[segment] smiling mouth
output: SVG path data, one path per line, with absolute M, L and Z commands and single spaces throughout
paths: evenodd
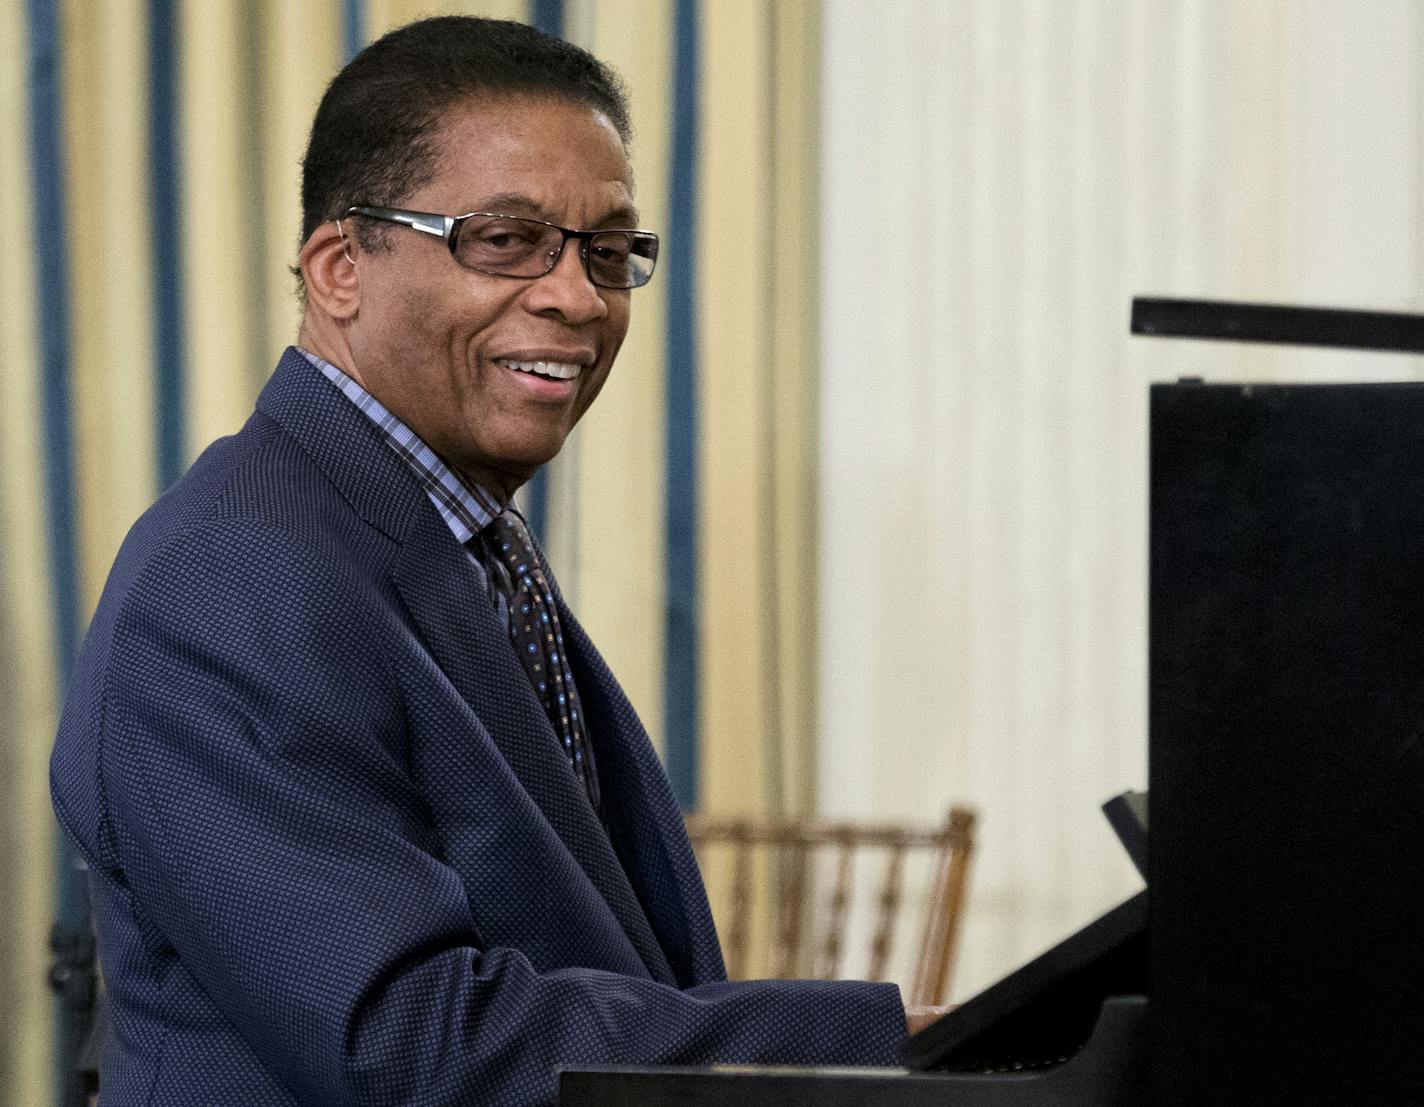
M 584 367 L 580 364 L 538 360 L 524 361 L 498 358 L 497 363 L 517 371 L 548 379 L 561 380 L 571 380 L 577 377 Z

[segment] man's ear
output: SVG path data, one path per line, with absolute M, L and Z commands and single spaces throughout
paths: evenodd
M 350 233 L 339 227 L 336 221 L 328 220 L 319 225 L 303 245 L 298 259 L 307 292 L 308 301 L 335 319 L 349 320 L 357 314 L 360 301 L 360 283 L 353 257 L 358 248 Z

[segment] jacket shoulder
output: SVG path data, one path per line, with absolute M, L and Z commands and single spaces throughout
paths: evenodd
M 113 854 L 105 840 L 102 750 L 106 693 L 116 671 L 142 664 L 141 652 L 163 644 L 223 639 L 226 646 L 263 626 L 269 639 L 299 648 L 298 632 L 315 632 L 334 640 L 333 625 L 354 615 L 360 597 L 380 588 L 396 544 L 360 519 L 320 468 L 278 424 L 257 411 L 238 434 L 212 444 L 181 479 L 138 519 L 121 545 L 72 672 L 51 760 L 51 793 L 58 817 L 92 865 L 100 866 Z

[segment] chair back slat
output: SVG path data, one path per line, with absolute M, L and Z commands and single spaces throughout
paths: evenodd
M 931 988 L 931 983 L 940 979 L 944 963 L 943 934 L 948 924 L 949 914 L 944 898 L 951 879 L 952 852 L 944 851 L 938 855 L 935 865 L 929 911 L 925 922 L 926 932 L 917 963 L 911 993 L 914 998 L 924 994 Z M 912 998 L 911 1003 L 918 1002 Z
M 779 890 L 776 935 L 771 958 L 771 976 L 783 979 L 796 976 L 801 946 L 803 901 L 807 874 L 808 845 L 804 838 L 796 837 L 787 843 L 780 861 L 781 872 L 778 884 Z
M 911 1005 L 938 1004 L 943 1002 L 962 916 L 974 819 L 973 813 L 956 807 L 948 814 L 945 826 L 945 845 L 938 853 L 926 927 L 910 998 Z
M 842 975 L 853 899 L 857 851 L 865 851 L 883 873 L 875 892 L 868 972 L 855 974 L 873 980 L 884 979 L 891 969 L 899 917 L 906 901 L 907 854 L 928 851 L 931 876 L 913 981 L 905 990 L 912 1004 L 942 1003 L 949 987 L 963 914 L 976 817 L 971 809 L 955 806 L 939 828 L 916 828 L 882 824 L 826 823 L 781 819 L 717 818 L 698 813 L 687 816 L 688 831 L 704 866 L 715 849 L 729 848 L 733 856 L 730 890 L 712 905 L 723 938 L 725 960 L 732 979 L 756 976 L 792 977 L 804 972 L 803 950 L 809 948 L 812 975 L 825 980 Z M 765 958 L 756 957 L 750 947 L 752 915 L 768 919 Z M 828 867 L 815 859 L 828 854 L 834 858 L 829 890 L 817 886 Z
M 873 981 L 882 981 L 885 977 L 901 896 L 905 850 L 905 842 L 897 840 L 890 843 L 888 863 L 878 899 L 876 924 L 871 945 L 870 964 L 866 979 Z
M 750 846 L 754 838 L 748 823 L 739 821 L 730 826 L 727 840 L 733 844 L 733 867 L 730 920 L 724 944 L 724 952 L 729 976 L 735 979 L 744 977 L 747 956 L 749 925 L 753 895 L 752 873 L 753 855 Z
M 813 973 L 817 979 L 833 979 L 838 976 L 852 890 L 854 850 L 854 841 L 847 836 L 842 838 L 838 845 L 834 883 L 829 902 L 825 927 Z

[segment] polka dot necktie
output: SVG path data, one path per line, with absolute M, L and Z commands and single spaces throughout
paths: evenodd
M 551 586 L 534 549 L 534 541 L 520 515 L 507 509 L 480 533 L 485 549 L 504 571 L 492 573 L 508 600 L 511 638 L 514 649 L 544 707 L 575 774 L 582 780 L 595 810 L 600 808 L 599 788 L 581 706 L 564 648 L 563 636 Z

